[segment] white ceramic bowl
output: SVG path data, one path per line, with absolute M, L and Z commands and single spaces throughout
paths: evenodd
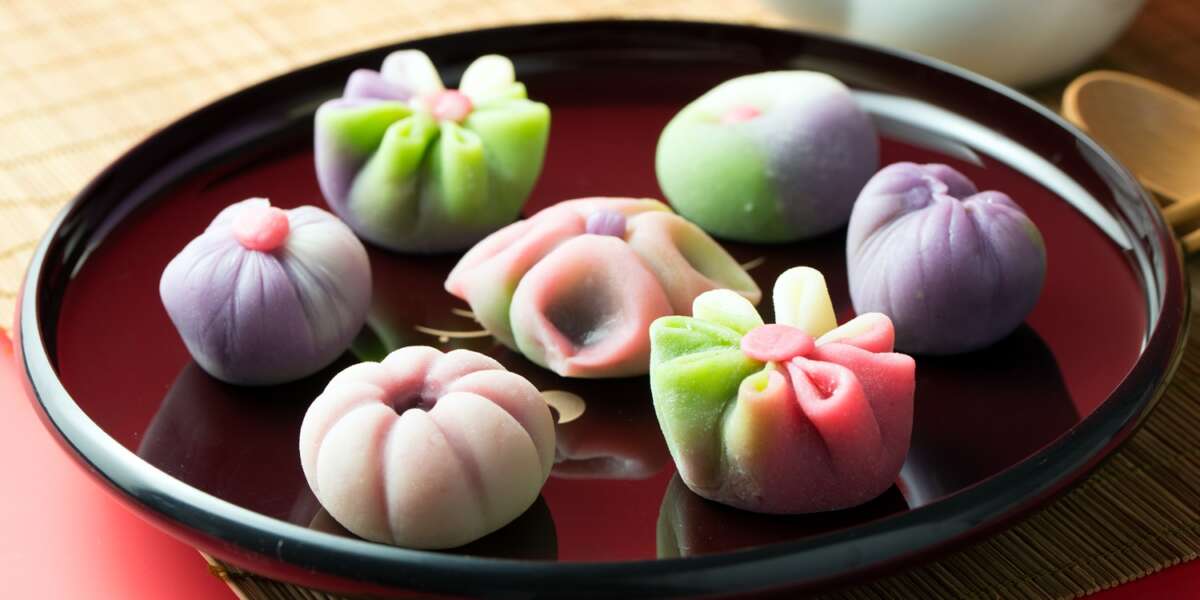
M 1036 83 L 1064 74 L 1099 54 L 1119 36 L 1144 4 L 1144 0 L 762 0 L 804 28 L 831 33 L 886 46 L 908 49 L 948 61 L 1010 85 L 1018 86 Z

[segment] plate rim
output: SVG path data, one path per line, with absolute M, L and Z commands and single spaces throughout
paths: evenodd
M 58 214 L 36 248 L 18 297 L 14 347 L 23 368 L 26 392 L 45 426 L 76 461 L 140 514 L 221 557 L 241 557 L 250 562 L 276 562 L 351 582 L 434 591 L 489 590 L 560 594 L 569 589 L 579 593 L 653 593 L 657 595 L 741 591 L 791 585 L 826 585 L 909 561 L 987 533 L 1024 514 L 1081 479 L 1128 437 L 1159 399 L 1181 359 L 1191 318 L 1187 273 L 1176 241 L 1146 192 L 1121 165 L 1073 125 L 1016 90 L 936 59 L 805 31 L 707 21 L 598 19 L 509 25 L 403 40 L 331 58 L 251 84 L 189 113 L 147 136 L 99 172 Z M 922 507 L 854 527 L 794 541 L 699 557 L 613 562 L 553 562 L 454 555 L 388 546 L 319 532 L 252 511 L 201 491 L 150 465 L 103 431 L 73 400 L 56 375 L 42 329 L 40 288 L 51 247 L 72 240 L 75 217 L 108 178 L 130 169 L 153 141 L 179 133 L 197 119 L 234 107 L 250 94 L 312 71 L 401 47 L 425 45 L 479 35 L 534 35 L 556 30 L 652 30 L 662 28 L 691 35 L 722 35 L 743 40 L 752 35 L 790 36 L 795 43 L 811 40 L 882 54 L 967 80 L 1039 114 L 1061 128 L 1103 160 L 1103 168 L 1137 188 L 1141 209 L 1148 213 L 1156 236 L 1148 242 L 1166 259 L 1160 268 L 1164 277 L 1159 317 L 1132 369 L 1094 411 L 1047 446 L 992 477 Z M 911 541 L 902 548 L 890 547 L 865 557 L 849 546 L 903 533 Z M 847 553 L 857 557 L 857 564 L 845 568 Z M 826 574 L 796 581 L 801 572 Z M 1056 475 L 1033 479 L 1032 473 L 1047 473 L 1060 469 Z M 990 492 L 1008 489 L 1003 502 Z M 468 585 L 471 580 L 484 580 L 486 588 Z M 416 574 L 396 566 L 417 567 Z

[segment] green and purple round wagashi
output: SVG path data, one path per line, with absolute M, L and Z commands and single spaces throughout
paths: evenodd
M 879 165 L 879 142 L 872 124 L 844 84 L 829 75 L 808 71 L 780 71 L 743 76 L 722 83 L 685 107 L 665 128 L 657 145 L 656 166 L 659 185 L 676 211 L 716 237 L 747 242 L 788 242 L 814 237 L 845 225 L 857 194 Z
M 351 74 L 342 96 L 324 103 L 316 112 L 314 145 L 317 177 L 329 206 L 363 239 L 395 251 L 429 253 L 461 250 L 516 219 L 540 173 L 548 139 L 550 115 L 547 105 L 527 99 L 524 85 L 516 81 L 513 62 L 499 55 L 482 56 L 465 69 L 458 89 L 446 89 L 430 58 L 416 49 L 390 53 L 379 71 L 361 69 Z

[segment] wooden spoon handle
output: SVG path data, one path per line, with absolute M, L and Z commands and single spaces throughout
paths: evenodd
M 1176 202 L 1163 208 L 1162 212 L 1168 224 L 1179 233 L 1183 233 L 1179 229 L 1187 224 L 1200 218 L 1200 197 L 1195 197 Z
M 1180 241 L 1183 248 L 1185 256 L 1188 257 L 1195 255 L 1200 248 L 1200 229 L 1197 229 L 1181 236 Z
M 1192 197 L 1160 208 L 1165 220 L 1179 238 L 1184 251 L 1185 256 L 1190 257 L 1200 252 L 1200 214 L 1200 197 Z

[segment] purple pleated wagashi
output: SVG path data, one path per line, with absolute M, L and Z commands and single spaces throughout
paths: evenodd
M 1036 304 L 1042 288 L 1046 269 L 1045 245 L 1036 226 L 1013 200 L 999 191 L 978 191 L 974 183 L 953 168 L 938 164 L 895 163 L 883 169 L 867 183 L 854 206 L 847 233 L 847 268 L 852 300 L 857 313 L 878 312 L 888 315 L 895 325 L 897 349 L 917 354 L 954 354 L 983 348 L 1007 336 L 1023 321 Z
M 253 385 L 273 384 L 302 378 L 330 364 L 346 349 L 364 323 L 371 296 L 371 275 L 366 250 L 350 229 L 334 215 L 309 205 L 287 211 L 272 207 L 266 199 L 255 198 L 233 204 L 222 211 L 201 235 L 190 242 L 167 266 L 160 281 L 160 295 L 168 313 L 195 361 L 208 373 L 229 383 Z

